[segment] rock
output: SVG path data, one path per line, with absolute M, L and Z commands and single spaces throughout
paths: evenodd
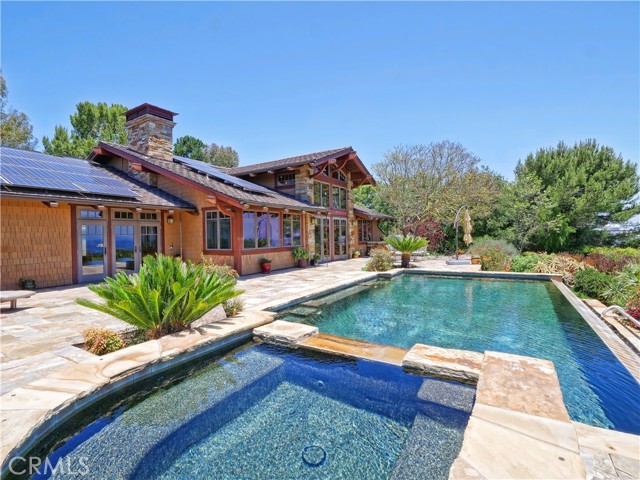
M 476 384 L 478 380 L 483 359 L 483 354 L 476 352 L 462 350 L 448 349 L 420 344 L 416 344 L 412 348 L 404 357 L 402 364 L 405 369 L 418 372 L 422 374 L 470 384 Z
M 254 329 L 253 335 L 263 341 L 274 343 L 290 344 L 294 344 L 310 336 L 318 334 L 318 328 L 307 325 L 279 320 L 270 323 Z

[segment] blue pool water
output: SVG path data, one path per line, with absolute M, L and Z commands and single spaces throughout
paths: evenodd
M 531 282 L 478 279 L 438 278 L 415 275 L 405 275 L 390 281 L 380 281 L 369 287 L 361 286 L 297 305 L 281 312 L 280 318 L 316 325 L 320 332 L 408 348 L 420 343 L 442 347 L 478 351 L 493 350 L 553 360 L 557 370 L 565 402 L 573 420 L 597 426 L 640 434 L 640 410 L 637 405 L 640 394 L 640 386 L 562 294 L 551 282 Z
M 78 478 L 161 479 L 315 479 L 447 478 L 448 471 L 460 448 L 464 429 L 469 417 L 475 393 L 473 387 L 407 374 L 398 367 L 367 361 L 353 361 L 266 345 L 237 349 L 199 370 L 136 398 L 129 398 L 61 444 L 48 456 L 50 464 L 63 466 L 57 474 L 46 472 L 34 478 L 74 478 L 73 471 Z

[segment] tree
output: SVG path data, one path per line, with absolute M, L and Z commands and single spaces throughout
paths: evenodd
M 571 248 L 581 245 L 584 238 L 590 235 L 593 230 L 611 220 L 625 220 L 640 210 L 636 196 L 640 190 L 640 182 L 636 165 L 625 160 L 609 146 L 599 146 L 595 140 L 586 140 L 569 147 L 561 141 L 556 148 L 540 149 L 534 154 L 529 154 L 525 160 L 518 163 L 516 170 L 516 184 L 534 183 L 539 186 L 545 207 L 541 211 L 540 221 L 544 224 L 534 235 L 534 244 L 555 251 L 564 248 Z
M 208 146 L 201 140 L 191 136 L 187 135 L 177 139 L 174 145 L 174 151 L 175 155 L 181 156 L 197 160 L 203 161 L 204 157 L 204 153 Z
M 457 142 L 444 141 L 427 145 L 399 146 L 386 153 L 384 160 L 373 166 L 379 179 L 378 190 L 381 198 L 390 205 L 394 215 L 400 219 L 403 227 L 428 219 L 434 219 L 441 222 L 453 222 L 457 209 L 463 205 L 468 205 L 475 218 L 484 218 L 492 212 L 499 188 L 499 177 L 488 169 L 480 166 L 480 159 Z
M 70 115 L 71 131 L 60 125 L 56 126 L 53 138 L 43 137 L 42 141 L 46 153 L 54 155 L 84 158 L 90 154 L 93 148 L 101 141 L 106 141 L 126 145 L 128 141 L 127 134 L 124 127 L 126 122 L 123 114 L 129 109 L 121 104 L 108 104 L 102 101 L 96 104 L 89 102 L 81 102 L 76 105 L 76 112 Z
M 174 154 L 198 160 L 217 166 L 229 168 L 238 166 L 239 162 L 239 154 L 231 147 L 227 147 L 213 143 L 207 146 L 205 142 L 197 138 L 188 135 L 178 138 L 174 145 Z
M 227 147 L 213 143 L 205 148 L 203 161 L 204 161 L 213 165 L 229 168 L 236 167 L 239 165 L 239 154 L 231 147 Z
M 30 149 L 35 149 L 37 145 L 37 141 L 33 134 L 33 128 L 27 115 L 9 106 L 8 101 L 8 89 L 4 78 L 0 73 L 0 140 L 2 145 L 15 148 Z

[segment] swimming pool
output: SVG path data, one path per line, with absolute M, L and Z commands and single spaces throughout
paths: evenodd
M 640 385 L 554 285 L 547 281 L 513 281 L 485 279 L 437 278 L 420 275 L 404 275 L 394 279 L 356 287 L 302 303 L 280 312 L 280 319 L 316 325 L 324 333 L 409 348 L 418 343 L 450 348 L 478 351 L 492 350 L 547 359 L 554 362 L 568 410 L 573 420 L 596 426 L 640 434 L 640 412 L 635 403 L 640 396 Z
M 57 444 L 48 456 L 50 465 L 63 465 L 59 473 L 43 472 L 33 478 L 74 478 L 73 471 L 78 478 L 180 479 L 189 478 L 268 478 L 272 479 L 317 478 L 379 479 L 388 478 L 447 478 L 451 464 L 458 454 L 475 395 L 475 389 L 465 385 L 407 374 L 400 367 L 362 360 L 350 360 L 264 344 L 239 348 L 175 379 L 164 381 L 143 393 L 136 387 L 137 394 L 111 405 L 71 437 Z

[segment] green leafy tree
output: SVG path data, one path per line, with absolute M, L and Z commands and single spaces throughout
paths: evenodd
M 204 161 L 213 165 L 229 168 L 236 167 L 239 165 L 239 154 L 231 147 L 227 147 L 213 143 L 205 148 L 203 161 Z
M 554 251 L 580 246 L 595 228 L 611 220 L 625 220 L 640 210 L 637 200 L 640 184 L 636 165 L 625 160 L 610 147 L 599 145 L 594 139 L 578 142 L 571 148 L 561 141 L 555 148 L 541 149 L 519 162 L 516 168 L 516 184 L 524 185 L 534 183 L 540 192 L 535 198 L 545 206 L 540 209 L 539 220 L 542 226 L 532 236 L 534 246 Z
M 0 73 L 0 141 L 3 146 L 26 149 L 34 149 L 37 145 L 37 141 L 33 134 L 33 128 L 27 115 L 9 106 L 8 101 L 8 89 L 4 78 Z
M 108 104 L 102 101 L 96 104 L 89 102 L 81 102 L 76 105 L 76 112 L 70 115 L 71 131 L 60 125 L 56 125 L 54 134 L 51 139 L 45 136 L 42 141 L 46 153 L 54 155 L 82 158 L 87 157 L 95 146 L 101 141 L 106 141 L 126 145 L 129 141 L 124 127 L 125 123 L 124 113 L 129 109 L 121 104 Z
M 399 146 L 386 153 L 384 159 L 373 167 L 379 180 L 378 189 L 381 199 L 390 205 L 394 215 L 401 221 L 402 227 L 428 219 L 433 219 L 443 222 L 452 223 L 458 208 L 463 205 L 468 205 L 474 218 L 485 218 L 493 211 L 499 191 L 499 177 L 488 169 L 480 166 L 480 159 L 457 142 L 442 141 L 427 145 Z
M 207 150 L 207 145 L 201 140 L 192 136 L 186 135 L 177 139 L 174 145 L 174 152 L 176 155 L 203 161 L 206 148 Z

